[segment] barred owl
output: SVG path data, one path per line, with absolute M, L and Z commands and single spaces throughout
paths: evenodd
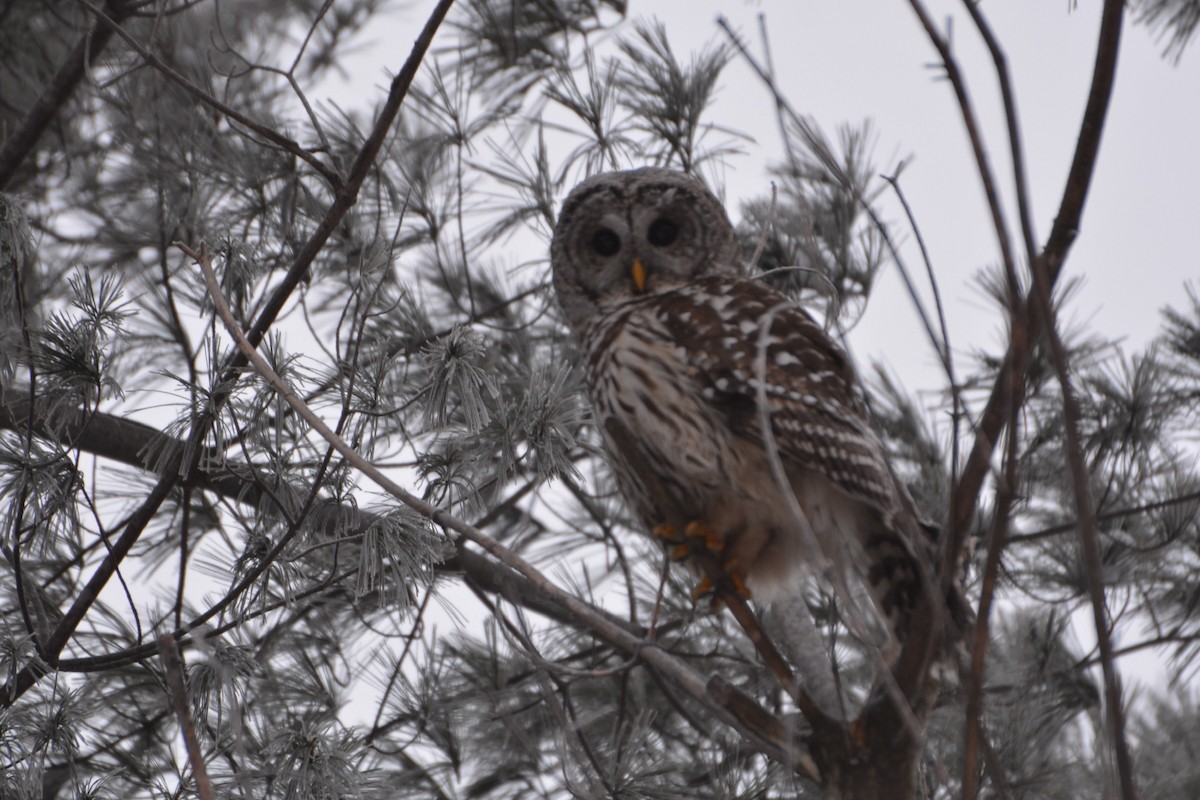
M 698 182 L 680 173 L 651 168 L 597 175 L 575 187 L 563 204 L 551 246 L 553 282 L 563 313 L 586 358 L 586 378 L 598 428 L 608 450 L 621 490 L 646 527 L 666 537 L 685 531 L 701 531 L 731 573 L 762 601 L 798 592 L 803 573 L 818 564 L 861 575 L 895 638 L 902 640 L 923 584 L 918 560 L 928 558 L 930 542 L 919 525 L 909 495 L 890 469 L 880 442 L 870 427 L 864 395 L 846 354 L 812 318 L 781 293 L 743 274 L 740 243 L 719 201 Z

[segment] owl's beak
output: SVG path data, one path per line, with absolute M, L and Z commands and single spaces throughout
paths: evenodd
M 639 292 L 644 292 L 645 288 L 647 275 L 645 267 L 639 257 L 635 257 L 632 262 L 631 267 L 631 276 L 636 287 Z

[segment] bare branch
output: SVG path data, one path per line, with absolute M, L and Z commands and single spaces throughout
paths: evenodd
M 989 624 L 1004 549 L 1007 543 L 1020 466 L 1018 426 L 1019 412 L 1014 406 L 1008 424 L 1008 441 L 1003 472 L 997 487 L 996 507 L 987 545 L 987 557 L 982 578 L 982 584 L 971 653 L 970 676 L 966 684 L 967 700 L 965 714 L 963 784 L 962 797 L 966 800 L 975 800 L 979 790 L 978 755 L 988 747 L 983 718 L 983 691 L 985 676 L 985 663 L 989 640 Z M 995 780 L 1003 782 L 1003 774 L 994 769 Z
M 1010 409 L 1023 405 L 1023 376 L 1042 323 L 1036 304 L 1029 295 L 1014 307 L 1010 343 L 977 428 L 975 441 L 954 490 L 948 528 L 950 534 L 942 544 L 941 563 L 944 569 L 955 563 L 962 548 L 983 482 L 990 471 L 992 454 L 1010 414 Z M 1106 0 L 1103 9 L 1095 69 L 1071 167 L 1058 213 L 1040 258 L 1045 267 L 1049 289 L 1053 288 L 1070 247 L 1074 240 L 1095 167 L 1101 133 L 1106 119 L 1114 81 L 1125 3 L 1121 0 Z
M 1050 280 L 1043 260 L 1039 258 L 1033 262 L 1034 287 L 1045 323 L 1045 331 L 1062 395 L 1066 455 L 1070 468 L 1089 597 L 1091 602 L 1105 686 L 1108 732 L 1114 752 L 1122 800 L 1136 800 L 1139 796 L 1135 784 L 1132 760 L 1125 734 L 1125 724 L 1119 677 L 1113 653 L 1102 573 L 1103 568 L 1095 506 L 1090 489 L 1090 476 L 1080 437 L 1081 408 L 1070 378 L 1069 355 L 1060 338 L 1049 286 Z

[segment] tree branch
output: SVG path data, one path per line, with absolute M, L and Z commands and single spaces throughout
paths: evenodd
M 132 9 L 133 3 L 109 1 L 105 7 L 109 13 L 95 27 L 84 32 L 63 63 L 16 128 L 0 146 L 0 190 L 4 190 L 36 145 L 41 136 L 82 79 L 87 65 L 97 58 L 110 41 L 118 22 L 126 18 Z
M 168 695 L 174 708 L 184 741 L 185 747 L 195 780 L 197 794 L 201 800 L 215 800 L 214 790 L 206 770 L 202 749 L 197 735 L 186 685 L 183 660 L 174 638 L 168 634 L 161 636 L 158 640 L 157 645 L 165 673 Z
M 1095 505 L 1090 491 L 1090 475 L 1079 433 L 1082 411 L 1070 378 L 1069 355 L 1060 338 L 1050 293 L 1049 280 L 1043 260 L 1039 258 L 1033 262 L 1034 289 L 1046 324 L 1045 331 L 1051 356 L 1061 389 L 1064 418 L 1065 449 L 1070 469 L 1089 598 L 1091 603 L 1105 686 L 1106 714 L 1123 800 L 1138 800 L 1131 757 L 1125 734 L 1125 724 L 1119 679 L 1113 653 L 1102 573 L 1103 569 Z
M 956 562 L 965 540 L 984 480 L 990 471 L 992 454 L 1013 407 L 1019 409 L 1023 402 L 1023 376 L 1043 321 L 1032 294 L 1028 294 L 1013 310 L 1013 326 L 1010 342 L 977 429 L 976 438 L 961 475 L 955 485 L 948 529 L 950 533 L 942 543 L 941 562 L 943 569 Z M 1109 107 L 1114 80 L 1125 4 L 1122 0 L 1105 0 L 1093 77 L 1072 163 L 1057 216 L 1040 258 L 1045 266 L 1049 288 L 1053 289 L 1070 248 L 1076 236 L 1085 201 L 1094 172 L 1100 139 Z

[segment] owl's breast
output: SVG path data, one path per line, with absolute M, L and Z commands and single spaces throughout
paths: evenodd
M 588 384 L 598 426 L 610 452 L 622 487 L 649 525 L 678 521 L 672 518 L 684 514 L 684 523 L 700 516 L 712 502 L 722 483 L 720 476 L 734 472 L 741 455 L 732 434 L 703 394 L 686 360 L 686 353 L 670 336 L 649 308 L 625 308 L 598 320 L 588 334 Z

